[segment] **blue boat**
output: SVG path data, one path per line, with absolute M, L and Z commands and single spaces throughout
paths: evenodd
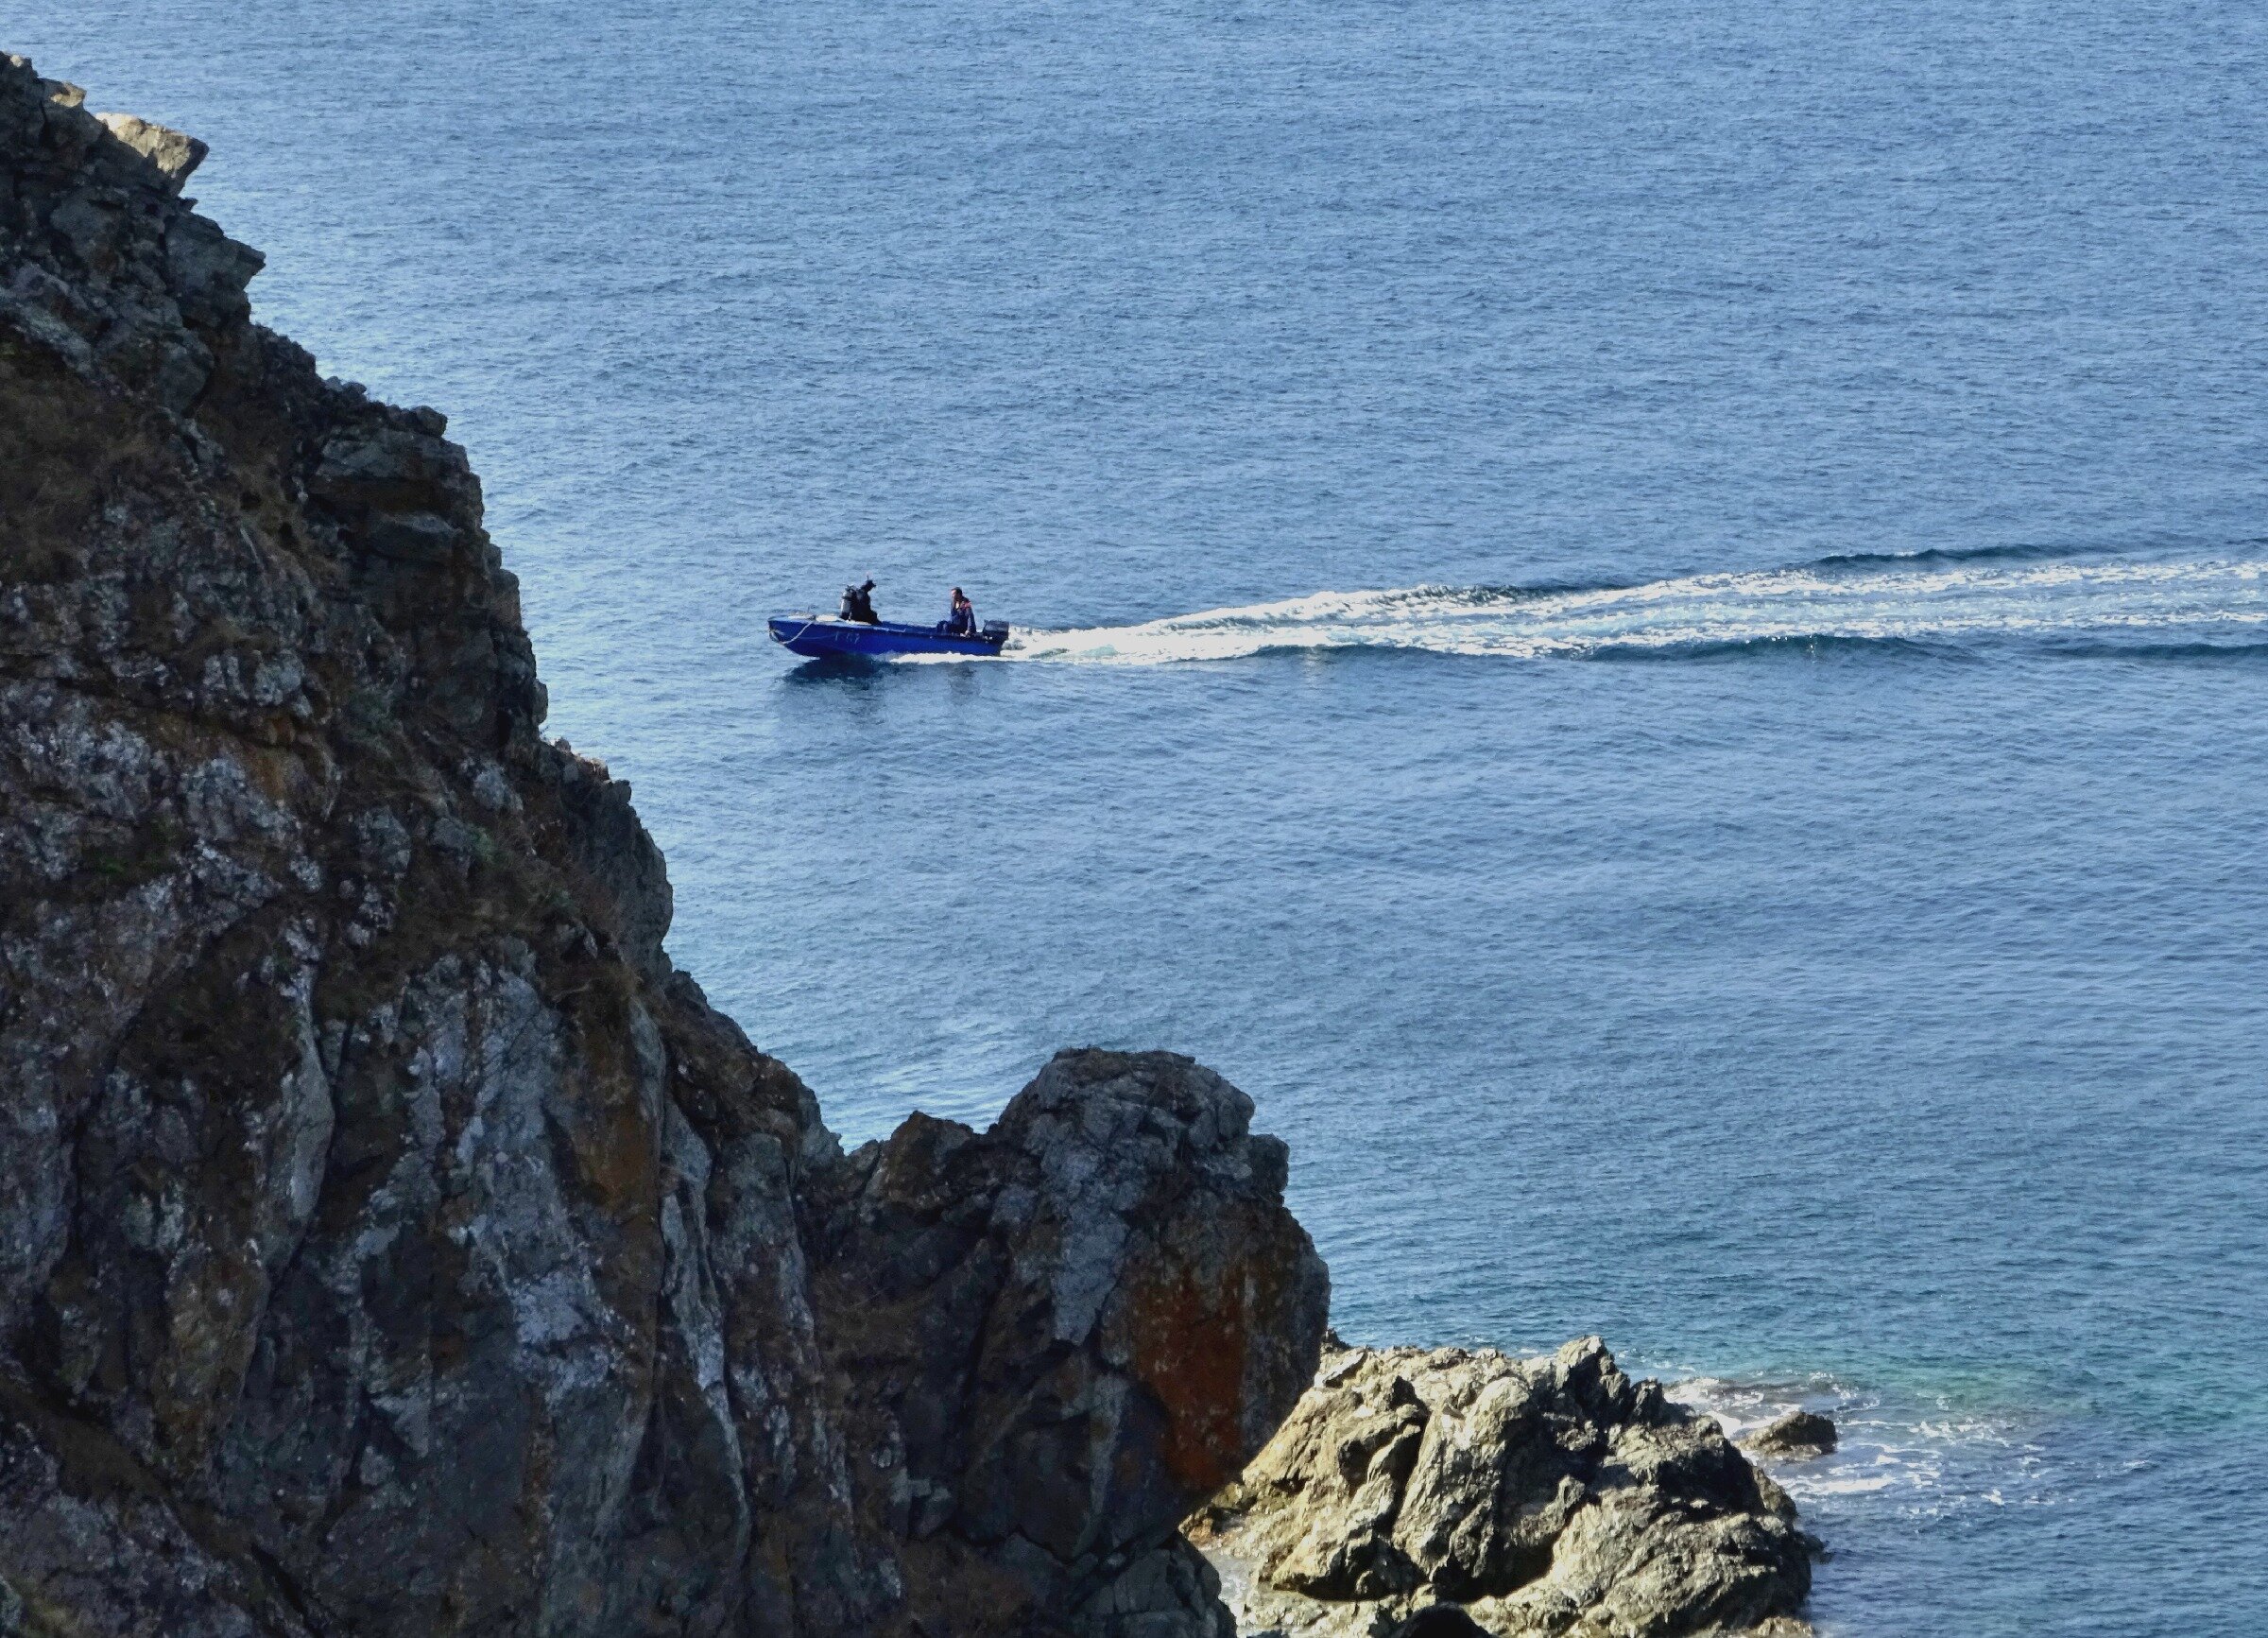
M 1010 633 L 1005 622 L 988 622 L 975 634 L 958 635 L 948 632 L 943 625 L 913 625 L 888 622 L 868 623 L 813 614 L 795 614 L 769 618 L 770 636 L 792 652 L 811 658 L 882 658 L 895 655 L 949 654 L 980 657 L 997 657 Z

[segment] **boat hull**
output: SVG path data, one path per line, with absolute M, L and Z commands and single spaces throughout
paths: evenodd
M 868 624 L 821 616 L 771 616 L 768 623 L 771 637 L 794 653 L 812 658 L 850 657 L 881 659 L 900 655 L 942 654 L 989 658 L 999 654 L 1008 635 L 1005 627 L 995 627 L 983 633 L 967 636 L 951 635 L 936 626 L 919 626 L 886 622 Z

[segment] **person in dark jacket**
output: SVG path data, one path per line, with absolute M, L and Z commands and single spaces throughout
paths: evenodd
M 871 594 L 876 582 L 869 577 L 862 584 L 846 588 L 841 603 L 840 617 L 847 620 L 869 624 L 879 624 L 879 619 L 873 606 Z
M 949 615 L 944 627 L 948 634 L 957 636 L 970 636 L 975 633 L 975 622 L 972 603 L 958 586 L 953 588 Z

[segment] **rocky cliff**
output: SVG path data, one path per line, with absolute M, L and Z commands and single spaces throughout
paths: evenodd
M 1224 1630 L 1211 1573 L 1173 1525 L 1262 1445 L 1308 1383 L 1324 1321 L 1325 1271 L 1282 1204 L 1283 1147 L 1250 1132 L 1244 1095 L 1183 1059 L 1078 1052 L 1056 1060 L 987 1134 L 917 1117 L 887 1143 L 843 1156 L 796 1076 L 753 1049 L 664 954 L 670 889 L 623 783 L 540 733 L 545 698 L 472 472 L 438 412 L 376 404 L 250 319 L 245 286 L 262 264 L 180 195 L 203 148 L 163 128 L 86 112 L 78 93 L 2 59 L 0 98 L 0 1631 L 12 1634 L 1057 1633 L 1160 1638 Z

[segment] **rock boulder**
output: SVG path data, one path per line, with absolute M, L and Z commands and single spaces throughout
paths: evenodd
M 1831 1419 L 1822 1414 L 1799 1409 L 1788 1412 L 1740 1440 L 1743 1448 L 1760 1457 L 1788 1460 L 1813 1459 L 1832 1453 L 1838 1446 L 1838 1429 Z
M 1658 1383 L 1631 1381 L 1595 1336 L 1569 1344 L 1551 1358 L 1521 1360 L 1489 1351 L 1340 1349 L 1328 1353 L 1313 1387 L 1240 1480 L 1193 1519 L 1189 1532 L 1224 1574 L 1242 1630 L 1322 1638 L 1366 1638 L 1400 1629 L 1449 1633 L 1470 1622 L 1490 1634 L 1634 1638 L 1791 1629 L 1810 1586 L 1808 1546 L 1787 1497 L 1742 1458 L 1712 1420 L 1665 1401 Z

